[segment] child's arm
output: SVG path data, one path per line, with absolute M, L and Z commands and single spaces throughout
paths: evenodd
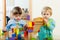
M 51 19 L 51 20 L 47 22 L 47 27 L 51 30 L 53 30 L 55 27 L 55 23 L 53 19 Z
M 11 24 L 7 24 L 6 29 L 6 31 L 9 31 Z
M 9 31 L 12 24 L 13 24 L 13 20 L 10 20 L 6 26 L 6 31 Z

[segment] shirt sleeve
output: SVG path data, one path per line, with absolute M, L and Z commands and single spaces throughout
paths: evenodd
M 25 20 L 21 20 L 20 23 L 21 24 L 24 26 L 27 24 Z
M 12 21 L 11 19 L 6 26 L 6 31 L 9 31 L 13 22 Z
M 51 30 L 53 30 L 55 27 L 55 21 L 53 19 L 49 19 L 51 20 L 47 23 L 47 27 Z

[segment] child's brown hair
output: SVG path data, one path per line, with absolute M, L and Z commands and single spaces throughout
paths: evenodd
M 17 6 L 18 7 L 14 7 L 12 11 L 13 16 L 14 15 L 18 14 L 21 15 L 22 13 L 22 12 L 21 8 Z
M 43 9 L 46 13 L 47 11 L 50 12 L 50 15 L 52 15 L 52 8 L 47 6 L 48 7 L 44 7 Z M 43 11 L 42 12 L 43 14 Z

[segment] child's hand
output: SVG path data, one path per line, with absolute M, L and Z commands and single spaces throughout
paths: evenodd
M 48 19 L 44 19 L 44 21 L 47 25 L 48 22 Z

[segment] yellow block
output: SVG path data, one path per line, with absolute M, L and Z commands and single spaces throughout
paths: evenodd
M 19 29 L 16 28 L 15 31 L 16 35 L 20 34 L 19 33 Z
M 30 20 L 28 23 L 29 28 L 30 27 L 32 27 L 32 22 Z

